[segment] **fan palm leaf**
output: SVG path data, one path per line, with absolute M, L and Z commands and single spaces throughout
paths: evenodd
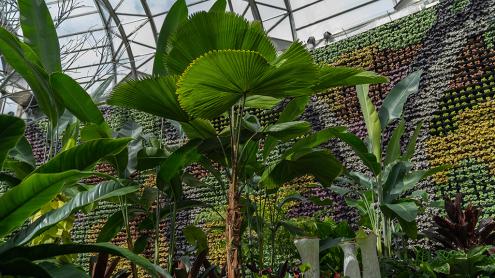
M 171 36 L 168 45 L 170 50 L 169 54 L 166 58 L 166 62 L 169 72 L 173 74 L 180 74 L 187 68 L 189 64 L 202 55 L 213 50 L 223 50 L 227 49 L 248 50 L 256 51 L 268 61 L 272 61 L 276 56 L 276 50 L 260 24 L 256 22 L 250 23 L 241 16 L 233 13 L 204 12 L 200 12 L 191 16 L 188 21 L 179 26 L 176 33 Z

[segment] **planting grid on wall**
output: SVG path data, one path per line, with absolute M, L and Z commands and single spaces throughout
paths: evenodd
M 432 199 L 446 194 L 451 196 L 458 192 L 465 194 L 465 200 L 483 208 L 485 216 L 495 216 L 495 16 L 495 0 L 446 0 L 433 7 L 342 41 L 313 50 L 314 59 L 322 63 L 360 67 L 388 76 L 391 84 L 373 85 L 370 89 L 370 95 L 375 104 L 379 106 L 389 90 L 410 72 L 420 69 L 424 70 L 419 92 L 412 96 L 406 104 L 405 116 L 409 136 L 418 121 L 424 121 L 424 127 L 420 136 L 414 160 L 418 169 L 450 163 L 452 168 L 419 185 L 421 189 L 428 191 Z M 342 125 L 363 138 L 366 133 L 354 88 L 341 88 L 315 96 L 302 117 L 312 123 L 315 131 L 330 126 Z M 344 205 L 344 200 L 324 189 L 304 186 L 312 181 L 309 177 L 297 180 L 287 185 L 284 192 L 299 191 L 304 195 L 333 200 L 333 205 L 319 206 L 308 203 L 296 203 L 287 213 L 289 217 L 321 215 L 331 216 L 336 220 L 345 219 L 355 223 L 358 215 Z M 191 223 L 200 224 L 208 233 L 211 260 L 220 264 L 223 260 L 224 246 L 223 231 L 215 227 L 223 225 L 213 213 L 198 209 L 178 213 L 179 256 L 187 248 L 180 229 Z M 161 136 L 167 144 L 179 144 L 185 140 L 173 125 L 155 117 L 136 112 L 106 107 L 103 112 L 113 129 L 122 126 L 125 121 L 132 119 L 141 125 L 145 133 Z M 111 214 L 117 210 L 117 206 L 107 203 L 88 214 L 78 214 L 73 222 L 72 237 L 75 242 L 94 242 L 100 229 Z M 203 200 L 222 209 L 226 198 L 219 192 L 223 189 L 199 167 L 191 167 L 189 171 L 211 186 L 207 188 L 185 188 L 187 198 Z M 45 122 L 32 122 L 26 131 L 38 161 L 42 161 L 45 155 Z M 357 157 L 342 142 L 332 141 L 328 145 L 349 169 L 364 170 Z M 160 251 L 161 265 L 165 264 L 167 250 L 168 224 L 165 220 L 161 225 Z M 154 176 L 145 172 L 134 177 L 145 187 L 154 185 Z M 271 122 L 281 109 L 257 114 L 262 122 Z M 422 228 L 429 224 L 428 211 L 418 219 Z M 132 229 L 135 238 L 148 231 L 138 232 L 136 228 L 139 219 L 133 219 Z M 125 246 L 125 235 L 122 231 L 113 242 Z M 153 238 L 149 238 L 149 245 L 145 255 L 152 256 Z M 112 173 L 111 167 L 103 164 L 98 166 L 98 170 Z M 80 256 L 79 260 L 85 265 L 88 261 L 88 256 Z M 214 123 L 218 127 L 225 124 L 221 118 Z M 95 183 L 98 179 L 87 181 Z

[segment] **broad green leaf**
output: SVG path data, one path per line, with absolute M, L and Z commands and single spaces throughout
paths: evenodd
M 93 140 L 106 138 L 111 140 L 113 131 L 110 127 L 106 122 L 104 122 L 100 124 L 95 124 L 91 123 L 86 125 L 81 129 L 80 133 L 80 137 L 81 141 L 85 142 Z
M 101 183 L 100 183 L 88 191 L 80 192 L 64 205 L 43 215 L 26 228 L 17 233 L 13 240 L 15 245 L 23 245 L 28 242 L 33 238 L 54 225 L 70 216 L 75 212 L 83 207 L 96 202 L 110 198 L 119 196 L 123 196 L 138 190 L 138 186 L 122 186 L 114 181 L 106 181 Z
M 184 132 L 190 140 L 197 139 L 206 139 L 215 138 L 217 135 L 217 133 L 211 122 L 207 120 L 197 118 L 190 121 L 181 123 L 181 126 Z
M 183 230 L 184 237 L 185 237 L 187 242 L 192 246 L 196 248 L 196 252 L 199 253 L 207 249 L 208 249 L 208 241 L 206 233 L 200 228 L 193 225 L 187 225 Z
M 302 202 L 307 201 L 309 200 L 298 193 L 296 193 L 288 196 L 283 199 L 277 204 L 277 208 L 280 209 L 286 204 L 289 202 L 296 201 Z
M 254 95 L 247 97 L 244 105 L 247 108 L 266 109 L 264 110 L 271 109 L 282 101 L 280 99 L 268 96 Z
M 137 158 L 137 170 L 141 171 L 150 169 L 154 168 L 158 166 L 167 158 L 169 154 L 162 149 L 150 147 L 146 147 L 143 149 L 139 151 Z
M 307 175 L 313 175 L 323 186 L 331 186 L 333 180 L 343 172 L 343 168 L 339 161 L 327 150 L 310 150 L 296 158 L 290 160 L 284 159 L 268 167 L 263 174 L 262 179 L 263 183 L 269 188 L 275 188 L 283 184 L 291 181 L 295 178 Z
M 301 139 L 292 145 L 292 147 L 287 150 L 283 153 L 283 158 L 288 157 L 295 153 L 297 153 L 306 149 L 313 148 L 317 147 L 333 138 L 336 138 L 337 133 L 347 132 L 345 127 L 331 127 L 326 129 L 316 132 Z
M 10 150 L 9 155 L 12 159 L 23 162 L 33 167 L 33 169 L 36 165 L 36 161 L 33 155 L 32 148 L 30 144 L 25 136 L 22 136 L 14 148 Z
M 409 170 L 409 166 L 405 162 L 399 161 L 388 167 L 391 170 L 384 171 L 384 175 L 385 181 L 382 187 L 383 194 L 383 198 L 385 202 L 392 202 L 396 200 L 400 195 L 404 193 L 408 190 L 405 186 L 404 179 L 406 175 Z
M 117 132 L 116 138 L 132 138 L 128 145 L 127 149 L 127 153 L 121 155 L 127 155 L 127 161 L 125 169 L 119 169 L 119 171 L 125 171 L 125 175 L 129 176 L 136 171 L 138 160 L 138 153 L 143 149 L 142 136 L 142 132 L 143 128 L 138 124 L 132 120 L 127 120 L 123 125 Z
M 100 124 L 104 122 L 103 115 L 86 91 L 73 79 L 69 76 L 63 73 L 54 73 L 50 75 L 50 83 L 53 89 L 53 91 L 63 103 L 68 110 L 82 122 Z
M 160 276 L 172 278 L 168 273 L 158 266 L 152 263 L 147 259 L 138 255 L 127 249 L 119 247 L 109 243 L 96 243 L 94 244 L 65 244 L 61 245 L 53 244 L 44 244 L 27 247 L 16 247 L 8 250 L 0 254 L 0 261 L 14 258 L 25 259 L 32 261 L 42 260 L 63 255 L 85 253 L 106 253 L 123 257 L 143 268 L 153 277 L 158 277 Z
M 403 184 L 404 182 L 404 187 L 406 191 L 411 189 L 420 181 L 426 178 L 438 173 L 446 170 L 450 168 L 450 166 L 448 165 L 443 165 L 424 170 L 412 171 L 405 176 L 404 179 Z
M 134 109 L 168 119 L 175 120 L 181 122 L 187 122 L 190 118 L 186 112 L 181 108 L 177 99 L 176 90 L 176 78 L 173 76 L 161 76 L 159 77 L 149 77 L 138 80 L 130 80 L 122 83 L 114 88 L 107 102 L 108 104 L 116 106 Z
M 96 242 L 108 242 L 110 241 L 123 229 L 124 225 L 124 221 L 122 212 L 119 210 L 112 214 L 107 220 L 104 225 L 101 229 L 96 240 Z
M 390 210 L 399 218 L 407 222 L 411 222 L 415 221 L 417 215 L 418 209 L 417 205 L 412 201 L 405 201 L 397 203 L 392 203 L 384 204 L 384 206 Z
M 418 230 L 417 224 L 415 221 L 407 222 L 401 218 L 398 219 L 398 220 L 402 230 L 408 237 L 412 239 L 416 239 L 417 238 Z
M 318 68 L 318 83 L 312 88 L 318 92 L 325 90 L 329 88 L 343 86 L 353 86 L 363 84 L 372 84 L 383 83 L 388 82 L 388 79 L 373 72 L 362 70 L 364 69 L 345 67 L 336 67 L 323 65 Z
M 82 170 L 86 170 L 92 167 L 99 161 L 107 156 L 116 155 L 126 148 L 130 138 L 122 138 L 120 139 L 100 139 L 88 141 L 70 149 L 60 153 L 46 163 L 41 166 L 34 171 L 36 173 L 57 173 L 73 169 Z
M 15 147 L 24 135 L 25 125 L 24 121 L 22 119 L 12 116 L 4 115 L 0 115 L 0 170 L 3 168 L 3 164 L 5 160 L 11 149 Z
M 215 2 L 210 9 L 209 12 L 216 12 L 225 13 L 227 4 L 226 0 L 216 0 Z
M 416 148 L 416 144 L 417 140 L 422 128 L 423 122 L 424 121 L 420 121 L 417 125 L 406 147 L 406 149 L 402 157 L 403 160 L 410 160 L 413 156 Z
M 352 133 L 351 133 L 346 130 L 339 132 L 334 131 L 335 137 L 339 139 L 351 147 L 352 149 L 361 160 L 365 166 L 367 166 L 373 173 L 377 175 L 380 173 L 381 169 L 380 165 L 375 155 L 368 150 L 365 143 L 358 137 Z
M 169 39 L 182 23 L 186 21 L 188 16 L 188 10 L 187 5 L 185 0 L 177 0 L 172 6 L 166 16 L 161 28 L 158 38 L 154 62 L 153 67 L 153 75 L 164 75 L 168 73 L 168 71 L 165 60 L 166 56 L 167 56 L 169 47 L 168 42 Z
M 401 155 L 401 147 L 400 149 L 401 138 L 405 130 L 405 122 L 402 118 L 398 125 L 393 131 L 388 144 L 387 146 L 386 153 L 384 161 L 384 165 L 387 165 L 398 159 Z
M 349 132 L 343 127 L 332 127 L 319 131 L 300 140 L 295 143 L 292 147 L 285 151 L 283 155 L 284 157 L 289 156 L 293 153 L 306 148 L 313 148 L 318 146 L 324 143 L 333 138 L 337 138 L 349 145 L 363 162 L 372 172 L 376 174 L 380 173 L 380 166 L 376 158 L 373 154 L 369 152 L 364 143 L 360 138 L 353 134 Z
M 389 93 L 384 100 L 382 105 L 379 111 L 379 116 L 382 129 L 385 129 L 392 121 L 401 117 L 403 110 L 404 105 L 410 95 L 418 91 L 420 81 L 422 73 L 422 70 L 419 70 L 410 74 L 405 78 L 398 83 Z
M 283 141 L 297 137 L 303 135 L 311 130 L 311 126 L 309 122 L 303 121 L 292 121 L 290 122 L 286 122 L 274 124 L 267 127 L 264 131 L 275 138 Z
M 271 41 L 259 23 L 250 23 L 240 15 L 232 13 L 218 13 L 198 12 L 192 16 L 185 22 L 179 26 L 168 42 L 168 46 L 170 50 L 169 54 L 166 58 L 166 63 L 170 73 L 175 74 L 182 74 L 186 69 L 194 60 L 207 53 L 214 50 L 251 50 L 257 52 L 268 61 L 272 61 L 276 55 L 275 49 Z
M 294 235 L 302 236 L 307 234 L 307 232 L 295 225 L 289 222 L 285 221 L 280 221 L 279 224 L 281 226 L 285 229 L 290 233 Z
M 3 206 L 0 206 L 0 237 L 4 236 L 14 229 L 20 226 L 30 217 L 44 205 L 55 197 L 62 189 L 65 183 L 70 183 L 90 175 L 90 174 L 74 170 L 50 174 L 35 174 L 31 175 L 25 179 L 17 186 L 3 194 L 0 198 L 0 202 Z
M 281 123 L 294 120 L 301 115 L 304 111 L 307 104 L 309 100 L 309 96 L 303 96 L 301 97 L 296 97 L 291 100 L 284 109 L 281 113 L 276 123 Z M 263 158 L 266 159 L 270 153 L 277 144 L 277 140 L 271 136 L 267 136 L 264 142 L 263 153 Z
M 359 102 L 362 114 L 365 122 L 368 133 L 368 138 L 370 143 L 371 151 L 377 159 L 377 161 L 381 161 L 381 128 L 379 116 L 368 94 L 369 90 L 369 85 L 357 85 L 357 95 Z
M 49 76 L 41 66 L 37 63 L 40 60 L 30 47 L 22 42 L 16 37 L 0 26 L 0 52 L 3 56 L 5 60 L 15 71 L 21 75 L 28 84 L 32 91 L 42 112 L 46 114 L 52 126 L 56 126 L 58 119 L 63 113 L 64 109 L 60 102 L 57 101 L 53 95 L 49 83 Z M 29 0 L 25 0 L 22 2 L 29 2 Z
M 369 177 L 362 173 L 358 172 L 349 172 L 347 175 L 357 184 L 361 186 L 362 186 L 363 189 L 368 190 L 372 190 L 374 187 L 373 179 Z
M 162 183 L 168 184 L 173 181 L 171 180 L 178 175 L 183 171 L 185 167 L 190 165 L 192 163 L 197 162 L 201 159 L 201 155 L 199 152 L 198 147 L 201 142 L 200 140 L 194 140 L 189 142 L 180 148 L 175 151 L 160 165 L 160 169 L 158 173 L 157 177 Z
M 18 185 L 21 181 L 21 179 L 20 179 L 15 176 L 5 173 L 0 173 L 0 181 L 5 182 L 7 185 L 12 187 Z
M 46 71 L 49 73 L 62 71 L 60 53 L 60 48 L 56 31 L 52 17 L 44 0 L 19 0 L 18 4 L 21 26 L 25 43 L 31 47 L 37 55 Z
M 247 114 L 242 118 L 242 123 L 243 127 L 253 132 L 260 132 L 261 128 L 261 124 L 259 120 L 255 115 Z
M 280 123 L 294 120 L 302 114 L 305 110 L 306 106 L 309 101 L 309 97 L 307 96 L 303 96 L 299 97 L 296 97 L 291 100 L 284 109 L 281 113 L 276 123 Z
M 18 258 L 8 258 L 1 261 L 0 264 L 0 273 L 2 273 L 2 276 L 11 277 L 27 277 L 48 278 L 54 278 L 47 270 L 31 261 L 26 259 Z

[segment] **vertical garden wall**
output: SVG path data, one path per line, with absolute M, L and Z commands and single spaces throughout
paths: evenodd
M 465 199 L 483 208 L 486 215 L 495 215 L 495 203 L 495 83 L 495 0 L 446 0 L 433 7 L 345 40 L 314 50 L 314 58 L 321 63 L 361 67 L 389 77 L 389 84 L 371 86 L 370 95 L 375 104 L 379 107 L 385 95 L 395 84 L 409 73 L 420 69 L 424 71 L 419 92 L 411 97 L 407 103 L 405 113 L 407 129 L 410 134 L 419 121 L 424 121 L 424 127 L 419 139 L 419 147 L 414 158 L 419 167 L 449 164 L 454 167 L 419 185 L 434 198 L 446 194 L 451 196 L 460 191 L 466 195 Z M 325 127 L 340 125 L 348 127 L 351 132 L 364 137 L 366 132 L 354 88 L 341 88 L 314 97 L 303 116 L 312 123 L 315 130 L 320 130 Z M 308 176 L 286 185 L 285 193 L 300 192 L 307 197 L 315 196 L 322 200 L 333 200 L 332 205 L 298 202 L 287 211 L 288 217 L 309 216 L 330 216 L 337 220 L 356 221 L 357 214 L 345 205 L 343 200 L 327 190 L 308 186 L 313 180 Z M 225 246 L 223 224 L 217 214 L 211 210 L 197 208 L 179 212 L 178 227 L 179 251 L 183 253 L 187 250 L 181 229 L 190 223 L 201 224 L 208 232 L 211 260 L 222 263 Z M 160 137 L 169 145 L 180 144 L 186 140 L 181 131 L 172 123 L 162 121 L 155 117 L 132 111 L 109 107 L 104 109 L 104 114 L 113 129 L 117 129 L 131 120 L 140 125 L 144 132 Z M 118 210 L 116 206 L 109 203 L 87 214 L 80 214 L 65 223 L 73 225 L 72 240 L 79 242 L 94 242 L 105 221 Z M 186 187 L 185 193 L 189 199 L 203 200 L 222 211 L 225 203 L 225 194 L 218 194 L 224 189 L 198 165 L 189 171 L 208 186 Z M 37 159 L 41 162 L 46 155 L 46 122 L 30 122 L 27 135 Z M 332 149 L 349 169 L 364 170 L 356 156 L 342 143 L 333 141 L 326 146 Z M 161 263 L 165 263 L 168 243 L 167 222 L 161 223 L 160 253 Z M 155 177 L 147 172 L 142 172 L 132 178 L 142 184 L 142 191 L 153 185 Z M 138 225 L 141 219 L 133 219 L 132 231 L 135 238 L 152 232 L 144 225 Z M 282 108 L 267 112 L 257 112 L 260 121 L 271 122 Z M 126 233 L 122 232 L 113 242 L 124 245 Z M 226 122 L 221 118 L 214 121 L 216 129 L 221 129 Z M 101 164 L 98 171 L 112 173 L 111 166 Z M 423 216 L 421 223 L 427 224 L 429 217 Z M 151 248 L 143 254 L 152 257 Z M 80 257 L 81 262 L 87 262 L 87 257 Z M 150 247 L 154 239 L 148 238 Z

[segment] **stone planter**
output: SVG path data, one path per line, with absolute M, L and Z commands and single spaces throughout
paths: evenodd
M 359 263 L 356 256 L 357 252 L 356 251 L 356 247 L 355 243 L 351 242 L 344 242 L 340 244 L 340 246 L 343 251 L 344 255 L 344 276 L 351 278 L 361 278 Z
M 302 262 L 309 265 L 310 269 L 306 272 L 305 271 L 304 277 L 311 278 L 320 278 L 319 257 L 319 238 L 301 238 L 293 241 L 301 257 Z

